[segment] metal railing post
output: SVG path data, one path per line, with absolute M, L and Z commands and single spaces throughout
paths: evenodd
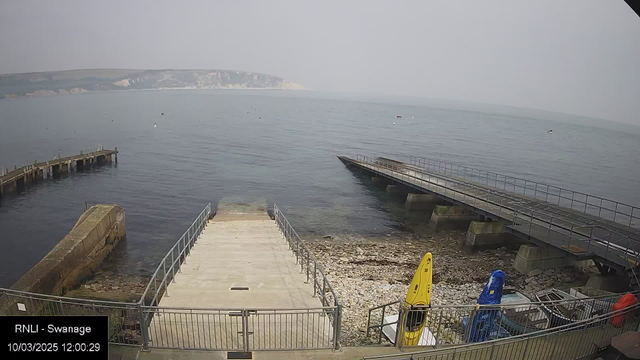
M 396 325 L 396 332 L 394 341 L 395 347 L 401 350 L 404 337 L 404 311 L 403 304 L 399 302 L 399 306 L 398 319 Z M 382 332 L 382 327 L 381 330 Z
M 548 201 L 549 189 L 549 185 L 547 185 L 547 189 L 545 193 L 545 201 L 549 202 Z
M 342 305 L 337 304 L 335 307 L 335 311 L 336 311 L 334 318 L 334 350 L 340 350 L 340 341 L 341 323 Z
M 323 275 L 323 280 L 322 297 L 322 302 L 323 306 L 327 306 L 328 305 L 326 301 L 326 279 Z
M 522 359 L 527 359 L 527 357 L 526 357 L 529 347 L 529 342 L 531 338 L 529 336 L 526 340 L 525 347 L 524 351 L 522 355 Z M 528 320 L 528 317 L 527 318 Z M 526 330 L 526 327 L 525 328 Z
M 567 246 L 567 250 L 571 251 L 570 245 L 572 237 L 573 231 L 574 233 L 574 228 L 575 224 L 572 224 L 570 231 L 570 233 Z
M 164 283 L 165 291 L 164 295 L 168 297 L 169 297 L 168 290 L 168 285 L 166 282 L 166 263 L 164 259 L 163 260 L 162 262 L 163 266 L 164 277 L 162 282 L 161 285 L 162 287 L 162 283 Z
M 585 200 L 585 206 L 584 213 L 587 213 L 587 208 L 589 195 L 586 195 Z
M 243 330 L 242 328 L 243 344 L 243 349 L 245 352 L 249 352 L 249 348 L 248 327 L 248 318 L 249 314 L 248 310 L 244 309 L 242 311 L 242 322 Z
M 171 262 L 172 278 L 172 282 L 176 283 L 175 282 L 175 267 L 174 265 L 175 263 L 173 249 L 171 249 Z
M 605 254 L 605 259 L 609 258 L 608 257 L 608 251 L 610 246 L 611 240 L 610 242 L 612 232 L 610 231 L 609 230 L 609 234 L 607 242 L 607 246 Z
M 575 192 L 572 192 L 571 203 L 570 208 L 573 209 L 573 205 L 574 201 Z
M 180 246 L 180 242 L 179 240 L 177 244 L 178 260 L 178 273 L 181 273 L 181 264 L 180 260 L 182 255 L 181 254 Z
M 382 309 L 381 322 L 380 326 L 381 325 L 379 329 L 378 344 L 380 344 L 382 339 L 382 330 L 384 326 L 384 319 L 386 310 L 386 306 L 383 306 Z
M 137 307 L 138 312 L 139 316 L 139 321 L 141 330 L 142 340 L 142 349 L 143 351 L 148 350 L 148 344 L 149 338 L 148 331 L 147 322 L 145 318 L 143 309 L 141 303 L 142 300 L 138 302 Z
M 558 341 L 559 335 L 557 332 L 555 335 L 555 339 L 554 344 L 549 356 L 549 360 L 554 360 L 555 358 L 554 359 L 553 355 L 555 352 Z
M 494 359 L 495 345 L 497 343 L 493 342 L 491 348 L 491 350 L 490 355 L 488 359 Z
M 307 250 L 307 254 L 306 275 L 306 281 L 308 284 L 310 276 L 309 271 L 310 256 Z
M 313 297 L 315 297 L 317 293 L 317 288 L 316 290 L 317 282 L 317 265 L 315 261 L 314 262 L 313 280 Z
M 182 263 L 185 264 L 187 263 L 187 253 L 186 240 L 184 234 L 183 234 L 182 238 L 181 236 L 182 244 L 183 250 L 182 248 L 183 254 L 183 259 Z

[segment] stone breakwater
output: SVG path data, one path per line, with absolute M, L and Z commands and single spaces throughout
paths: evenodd
M 335 236 L 331 238 L 306 238 L 307 244 L 323 267 L 343 305 L 343 328 L 340 341 L 345 345 L 361 345 L 371 343 L 366 337 L 366 327 L 369 308 L 402 299 L 422 256 L 427 252 L 433 253 L 433 274 L 432 305 L 474 304 L 492 270 L 503 269 L 507 275 L 506 285 L 530 293 L 550 287 L 563 288 L 584 285 L 591 269 L 567 268 L 542 272 L 535 271 L 528 275 L 520 275 L 511 267 L 517 252 L 503 248 L 468 254 L 462 247 L 466 232 L 448 231 L 431 235 L 419 236 L 412 234 L 373 237 Z M 451 319 L 453 329 L 461 325 L 453 323 L 458 319 Z

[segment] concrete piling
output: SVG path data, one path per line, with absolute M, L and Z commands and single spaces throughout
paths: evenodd
M 436 206 L 438 202 L 438 198 L 434 195 L 427 194 L 413 193 L 408 193 L 405 202 L 405 209 L 409 211 L 416 210 L 421 210 L 425 211 L 428 210 L 432 210 Z
M 401 185 L 387 185 L 386 190 L 386 192 L 393 194 L 403 195 L 406 196 L 410 191 L 410 189 L 405 186 Z
M 450 206 L 436 205 L 431 216 L 429 225 L 434 231 L 463 229 L 467 228 L 471 222 L 479 220 L 479 216 L 468 209 L 460 206 Z
M 387 185 L 391 184 L 391 181 L 387 179 L 388 178 L 374 176 L 374 177 L 371 178 L 371 181 L 375 184 L 373 185 L 383 186 L 386 188 Z
M 527 274 L 535 269 L 546 270 L 544 269 L 565 267 L 574 265 L 577 262 L 573 259 L 568 257 L 566 253 L 552 248 L 543 248 L 532 245 L 521 245 L 513 265 L 514 269 L 523 274 Z
M 521 245 L 522 241 L 515 236 L 505 231 L 504 223 L 498 222 L 488 222 L 472 221 L 469 226 L 465 239 L 465 247 L 470 250 L 476 250 L 498 248 L 503 246 L 512 248 Z

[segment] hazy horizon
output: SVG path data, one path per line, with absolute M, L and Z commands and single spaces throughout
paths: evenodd
M 1 74 L 86 69 L 205 69 L 239 70 L 274 75 L 318 91 L 416 97 L 501 105 L 571 114 L 629 124 L 639 125 L 640 61 L 640 19 L 623 0 L 606 2 L 596 0 L 557 2 L 493 1 L 480 3 L 468 1 L 461 3 L 359 1 L 344 3 L 332 1 L 312 4 L 289 1 L 261 2 L 217 2 L 187 1 L 179 3 L 156 1 L 93 3 L 69 0 L 53 3 L 32 1 L 0 2 L 0 48 L 4 49 L 0 67 Z

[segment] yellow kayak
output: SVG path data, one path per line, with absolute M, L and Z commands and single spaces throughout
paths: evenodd
M 432 286 L 432 253 L 426 253 L 422 259 L 413 277 L 406 295 L 404 305 L 404 316 L 402 324 L 406 324 L 401 331 L 405 334 L 399 334 L 404 337 L 403 346 L 417 346 L 420 340 L 425 324 L 425 314 L 424 310 L 410 310 L 416 307 L 424 307 L 429 306 Z

